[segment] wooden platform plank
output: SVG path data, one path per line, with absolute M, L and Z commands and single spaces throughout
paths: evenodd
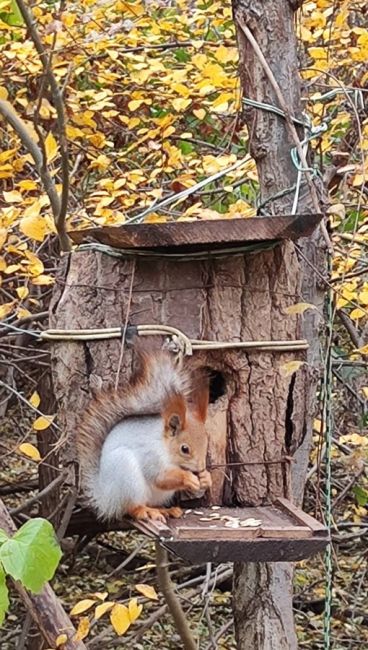
M 69 232 L 71 239 L 77 244 L 94 241 L 120 249 L 142 249 L 164 251 L 169 249 L 180 250 L 200 250 L 211 244 L 211 248 L 222 246 L 240 246 L 250 242 L 270 241 L 288 239 L 296 239 L 310 235 L 322 219 L 322 214 L 301 215 L 226 219 L 189 221 L 181 221 L 162 223 L 148 223 L 90 228 L 83 230 Z
M 300 509 L 287 499 L 283 498 L 277 498 L 276 504 L 281 507 L 284 511 L 292 516 L 301 524 L 310 528 L 313 533 L 317 535 L 319 534 L 323 535 L 327 535 L 327 530 L 322 523 L 318 521 L 311 516 Z
M 143 522 L 132 522 L 133 526 L 152 537 L 160 539 L 165 546 L 182 557 L 194 562 L 221 561 L 234 561 L 235 557 L 243 561 L 282 561 L 289 555 L 288 560 L 294 561 L 308 556 L 325 548 L 328 542 L 328 531 L 318 522 L 285 499 L 280 499 L 273 506 L 232 508 L 216 506 L 187 510 L 182 518 L 168 520 L 167 525 L 155 521 Z M 259 525 L 249 525 L 252 518 L 253 522 Z
M 322 537 L 313 536 L 307 539 L 267 539 L 259 537 L 252 540 L 214 540 L 210 543 L 209 541 L 182 541 L 162 540 L 163 545 L 169 550 L 189 563 L 198 564 L 210 562 L 218 563 L 223 562 L 233 562 L 237 561 L 244 562 L 290 562 L 299 561 L 324 550 L 329 539 Z

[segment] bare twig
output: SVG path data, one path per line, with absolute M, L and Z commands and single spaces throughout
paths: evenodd
M 337 506 L 344 498 L 346 495 L 355 484 L 360 477 L 363 473 L 364 471 L 364 467 L 363 467 L 357 471 L 346 485 L 342 491 L 337 496 L 332 504 L 331 508 L 332 512 Z
M 163 594 L 170 612 L 173 618 L 177 630 L 182 641 L 184 650 L 197 650 L 197 645 L 194 639 L 187 620 L 182 608 L 175 594 L 168 570 L 168 552 L 161 546 L 159 542 L 155 542 L 156 556 L 156 569 L 159 586 Z
M 217 648 L 218 646 L 218 642 L 223 635 L 233 626 L 233 620 L 230 620 L 222 626 L 214 637 L 206 647 L 205 650 L 210 650 L 214 647 Z M 215 646 L 213 646 L 213 641 L 215 644 Z
M 349 316 L 341 309 L 337 309 L 336 313 L 345 329 L 346 329 L 353 344 L 356 348 L 360 348 L 363 344 L 360 338 L 357 330 Z
M 51 207 L 55 218 L 60 213 L 61 205 L 59 197 L 56 190 L 54 181 L 47 167 L 43 163 L 43 156 L 40 148 L 32 138 L 29 131 L 24 123 L 21 119 L 15 112 L 13 108 L 9 102 L 5 100 L 0 100 L 0 113 L 12 127 L 19 137 L 23 145 L 30 153 L 34 161 L 38 173 L 44 186 L 46 192 L 50 200 Z
M 137 555 L 148 542 L 148 541 L 149 540 L 145 539 L 144 540 L 140 542 L 130 554 L 126 557 L 122 563 L 121 563 L 110 572 L 107 576 L 108 579 L 112 577 L 114 575 L 120 573 L 121 570 L 130 563 L 133 558 Z
M 60 207 L 58 211 L 54 212 L 56 229 L 59 237 L 61 249 L 67 251 L 71 249 L 70 240 L 66 232 L 65 222 L 68 206 L 69 184 L 69 158 L 65 124 L 64 101 L 58 83 L 49 63 L 49 57 L 38 32 L 32 13 L 30 9 L 23 0 L 16 0 L 18 7 L 28 29 L 31 38 L 39 55 L 44 71 L 45 78 L 50 86 L 53 101 L 56 109 L 61 160 L 62 182 L 62 187 Z
M 10 515 L 13 516 L 21 512 L 27 511 L 33 504 L 39 502 L 51 492 L 59 485 L 64 481 L 66 476 L 66 472 L 59 475 L 42 490 L 14 509 L 10 510 Z

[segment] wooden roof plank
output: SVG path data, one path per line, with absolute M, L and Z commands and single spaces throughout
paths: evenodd
M 244 244 L 250 242 L 270 241 L 288 239 L 297 239 L 311 234 L 322 219 L 322 214 L 309 214 L 305 215 L 292 215 L 264 217 L 188 221 L 180 221 L 161 223 L 149 223 L 98 227 L 68 232 L 74 243 L 79 244 L 95 241 L 119 249 L 142 249 L 163 251 L 167 249 L 190 249 L 209 246 L 231 246 Z

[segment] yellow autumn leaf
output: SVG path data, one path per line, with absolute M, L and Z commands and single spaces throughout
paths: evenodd
M 236 52 L 235 48 L 230 48 L 223 46 L 225 45 L 220 45 L 215 51 L 214 53 L 215 57 L 219 62 L 224 64 L 234 60 L 234 54 L 236 57 Z
M 15 304 L 13 300 L 12 302 L 5 303 L 2 305 L 0 305 L 0 320 L 4 319 L 7 316 L 12 312 L 14 305 Z
M 45 143 L 44 141 L 46 153 L 48 163 L 55 159 L 57 155 L 58 151 L 58 146 L 56 141 L 52 133 L 50 132 L 45 139 Z
M 313 430 L 320 434 L 323 433 L 325 433 L 325 424 L 324 422 L 322 427 L 322 422 L 321 420 L 316 418 L 316 419 L 313 420 Z
M 94 617 L 97 620 L 102 617 L 105 613 L 109 611 L 114 607 L 114 603 L 112 602 L 105 602 L 96 606 L 95 610 Z
M 74 640 L 82 640 L 88 635 L 90 627 L 90 622 L 88 618 L 89 617 L 82 617 L 79 622 L 78 628 L 76 633 L 74 637 Z
M 308 50 L 309 55 L 314 59 L 316 60 L 320 60 L 327 59 L 328 54 L 327 49 L 328 48 L 320 47 L 310 47 Z
M 31 279 L 32 284 L 35 285 L 43 286 L 50 285 L 54 284 L 55 280 L 56 279 L 51 276 L 42 274 L 40 275 Z
M 128 607 L 129 617 L 132 624 L 140 615 L 142 611 L 143 607 L 143 605 L 137 603 L 137 598 L 132 598 L 129 603 Z
M 28 296 L 29 292 L 29 291 L 28 287 L 24 286 L 20 287 L 17 287 L 16 292 L 19 298 L 22 299 L 26 298 Z
M 368 400 L 368 385 L 367 387 L 363 387 L 361 388 L 361 392 L 362 392 L 366 400 L 367 398 Z
M 21 180 L 18 184 L 21 190 L 22 189 L 26 191 L 29 191 L 37 189 L 38 185 L 37 182 L 29 179 L 24 179 L 26 180 Z
M 364 317 L 368 315 L 367 314 L 366 311 L 360 308 L 355 308 L 350 314 L 350 318 L 353 320 L 359 320 L 359 319 Z
M 4 228 L 0 228 L 0 249 L 2 248 L 5 243 L 6 242 L 8 233 L 6 229 Z
M 35 216 L 23 217 L 20 221 L 19 227 L 22 233 L 28 237 L 37 241 L 43 242 L 48 230 L 47 225 L 44 218 L 40 216 Z
M 109 595 L 107 591 L 103 592 L 94 592 L 93 595 L 94 596 L 99 599 L 99 600 L 104 601 L 108 596 Z
M 338 204 L 333 204 L 329 207 L 327 211 L 329 215 L 332 215 L 340 217 L 341 219 L 345 218 L 346 210 L 345 205 L 341 203 L 336 203 Z
M 158 596 L 153 586 L 141 583 L 135 585 L 136 590 L 147 598 L 153 600 L 158 600 Z
M 340 297 L 339 297 L 336 302 L 336 309 L 338 310 L 342 308 L 347 305 L 349 301 L 347 299 Z
M 85 612 L 93 606 L 95 605 L 95 600 L 89 599 L 84 599 L 75 604 L 70 613 L 71 616 L 75 616 Z
M 38 276 L 43 273 L 44 269 L 43 263 L 32 251 L 24 250 L 24 254 L 27 259 L 29 273 L 33 276 Z
M 144 100 L 131 100 L 128 104 L 128 106 L 129 110 L 133 112 L 134 111 L 141 106 L 144 102 Z
M 38 408 L 40 404 L 41 399 L 40 396 L 37 391 L 36 391 L 32 393 L 32 394 L 28 401 L 29 401 L 29 404 L 35 408 Z
M 40 461 L 41 457 L 38 449 L 33 445 L 29 443 L 21 443 L 23 444 L 19 445 L 18 449 L 21 453 L 35 461 Z
M 341 444 L 348 443 L 355 446 L 364 447 L 368 446 L 368 439 L 366 436 L 358 434 L 359 433 L 349 433 L 351 434 L 346 434 L 339 437 L 339 441 Z
M 368 305 L 368 290 L 365 290 L 359 293 L 359 301 L 364 305 Z
M 355 349 L 355 352 L 357 352 L 363 355 L 364 355 L 368 354 L 368 344 L 364 346 L 359 348 Z
M 23 201 L 23 199 L 22 195 L 19 191 L 15 190 L 11 191 L 4 191 L 3 194 L 4 201 L 7 203 L 19 203 Z
M 58 648 L 69 640 L 66 634 L 60 634 L 56 639 L 55 644 L 57 649 Z
M 316 309 L 316 306 L 310 303 L 302 302 L 298 303 L 290 306 L 286 308 L 285 312 L 290 315 L 301 314 L 308 309 Z
M 30 217 L 38 217 L 40 214 L 42 207 L 41 200 L 37 199 L 31 202 L 24 211 L 23 214 L 23 218 Z
M 286 363 L 279 367 L 280 373 L 284 376 L 286 377 L 296 372 L 304 363 L 304 361 L 291 361 Z
M 179 98 L 172 100 L 171 105 L 172 103 L 173 108 L 178 112 L 184 111 L 191 103 L 193 101 L 190 99 Z
M 33 424 L 33 429 L 37 431 L 41 431 L 47 429 L 53 421 L 55 419 L 55 415 L 45 415 L 38 417 Z
M 110 620 L 113 627 L 115 631 L 118 635 L 123 635 L 127 631 L 131 624 L 128 608 L 124 605 L 120 604 L 115 604 L 110 614 Z
M 0 89 L 0 99 L 3 100 L 7 100 L 8 96 L 8 92 L 6 88 L 3 86 L 1 86 Z
M 4 273 L 8 274 L 6 275 L 11 275 L 20 269 L 22 267 L 18 264 L 11 264 L 4 269 Z
M 193 113 L 199 120 L 203 120 L 204 119 L 206 115 L 206 111 L 203 109 L 195 109 L 194 108 Z
M 17 317 L 20 318 L 25 318 L 31 316 L 31 312 L 27 309 L 23 308 L 18 308 L 16 312 Z
M 361 174 L 359 173 L 355 175 L 353 179 L 353 186 L 355 187 L 363 185 L 366 181 L 367 180 L 364 174 Z

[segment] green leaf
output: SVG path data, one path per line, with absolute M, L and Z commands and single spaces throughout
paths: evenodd
M 365 507 L 368 502 L 368 491 L 367 491 L 363 488 L 359 486 L 355 486 L 353 489 L 353 492 L 356 498 L 357 502 L 359 506 Z
M 45 582 L 52 579 L 62 554 L 52 526 L 49 522 L 41 518 L 36 518 L 27 522 L 17 531 L 13 537 L 5 542 L 0 548 L 0 558 L 6 572 L 16 580 L 20 580 L 25 587 L 35 593 L 40 592 Z
M 9 537 L 4 530 L 0 528 L 0 545 L 7 541 L 9 538 Z
M 181 48 L 180 48 L 175 51 L 174 55 L 177 61 L 181 63 L 187 63 L 191 58 L 191 56 L 185 49 Z
M 179 141 L 178 146 L 184 155 L 188 154 L 194 151 L 194 146 L 189 142 L 182 140 L 184 141 Z
M 9 10 L 5 12 L 0 14 L 1 19 L 9 25 L 14 26 L 19 26 L 24 24 L 24 21 L 17 4 L 16 0 L 10 0 L 10 6 Z
M 6 583 L 6 577 L 4 571 L 0 563 L 0 627 L 5 619 L 5 615 L 9 607 L 8 590 Z

